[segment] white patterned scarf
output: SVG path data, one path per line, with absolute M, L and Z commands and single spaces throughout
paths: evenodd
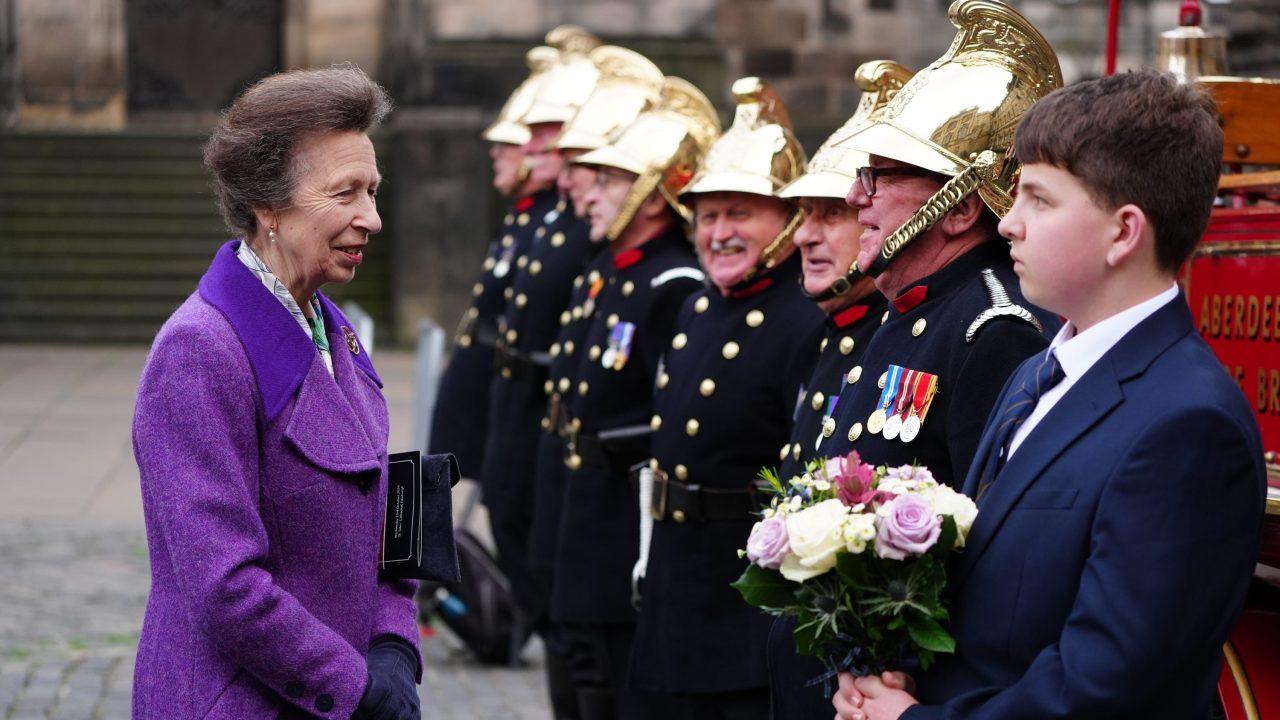
M 238 259 L 258 277 L 269 291 L 283 304 L 317 348 L 330 375 L 334 374 L 332 359 L 325 329 L 322 311 L 317 297 L 313 295 L 309 301 L 313 317 L 308 318 L 285 286 L 271 271 L 265 263 L 249 246 L 247 242 L 241 240 L 237 253 Z

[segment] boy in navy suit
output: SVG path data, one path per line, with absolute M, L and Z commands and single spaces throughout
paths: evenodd
M 1265 473 L 1257 425 L 1244 396 L 1198 335 L 1175 278 L 1207 224 L 1218 180 L 1223 138 L 1212 102 L 1200 91 L 1148 70 L 1086 82 L 1053 93 L 1032 107 L 1017 130 L 1016 153 L 1024 164 L 1015 205 L 1001 223 L 1025 297 L 1068 320 L 1047 351 L 1029 358 L 1009 380 L 988 422 L 963 489 L 978 500 L 979 515 L 948 576 L 956 651 L 913 681 L 902 672 L 857 679 L 845 674 L 833 703 L 840 719 L 1209 718 L 1220 667 L 1220 650 L 1243 604 L 1256 559 L 1265 498 Z

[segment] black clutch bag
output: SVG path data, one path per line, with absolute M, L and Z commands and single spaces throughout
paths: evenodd
M 452 454 L 430 455 L 423 457 L 418 450 L 388 455 L 388 488 L 378 580 L 416 579 L 452 583 L 460 582 L 459 562 L 453 534 L 451 489 L 461 479 L 457 462 Z

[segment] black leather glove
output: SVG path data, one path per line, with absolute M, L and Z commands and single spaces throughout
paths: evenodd
M 394 635 L 382 635 L 374 640 L 366 656 L 366 662 L 369 676 L 365 691 L 353 716 L 354 720 L 421 720 L 420 704 L 416 688 L 417 655 L 412 647 L 404 640 Z

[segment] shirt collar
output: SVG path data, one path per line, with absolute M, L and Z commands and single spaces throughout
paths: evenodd
M 1111 316 L 1077 335 L 1075 325 L 1069 321 L 1065 323 L 1051 342 L 1050 347 L 1060 362 L 1066 377 L 1074 380 L 1086 372 L 1128 333 L 1141 322 L 1178 296 L 1178 285 L 1174 285 L 1155 296 Z

